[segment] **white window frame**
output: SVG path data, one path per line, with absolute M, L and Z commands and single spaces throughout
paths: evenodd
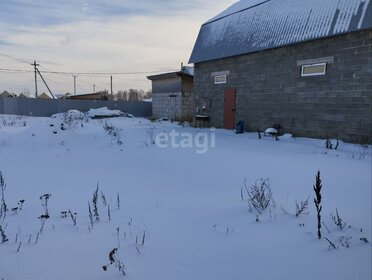
M 225 74 L 221 75 L 216 75 L 213 77 L 214 81 L 214 84 L 226 84 L 227 82 L 227 75 Z M 219 78 L 223 78 L 223 80 L 219 81 L 216 80 Z
M 314 64 L 308 64 L 302 65 L 301 70 L 301 77 L 314 76 L 322 76 L 326 75 L 327 69 L 327 63 L 318 63 Z M 307 74 L 304 73 L 304 69 L 307 67 L 313 67 L 316 66 L 324 66 L 324 71 L 322 72 Z

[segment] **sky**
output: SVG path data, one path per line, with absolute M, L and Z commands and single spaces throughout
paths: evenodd
M 93 92 L 93 84 L 96 90 L 110 89 L 110 74 L 100 75 L 90 73 L 126 73 L 113 75 L 113 92 L 133 88 L 151 89 L 151 84 L 146 77 L 152 73 L 156 73 L 179 69 L 182 62 L 187 64 L 201 25 L 227 8 L 238 0 L 216 0 L 212 2 L 207 0 L 144 0 L 140 1 L 126 0 L 63 0 L 0 0 L 0 92 L 6 90 L 18 93 L 23 92 L 35 93 L 33 68 L 30 64 L 35 60 L 40 64 L 39 71 L 67 72 L 67 74 L 42 73 L 53 93 L 58 94 L 74 91 L 72 75 L 76 73 L 77 93 Z M 38 78 L 39 93 L 47 91 L 40 78 Z M 32 72 L 14 72 L 3 69 L 23 70 Z

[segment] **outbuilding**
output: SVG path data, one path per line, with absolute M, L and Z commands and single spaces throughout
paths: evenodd
M 170 120 L 183 121 L 192 121 L 193 117 L 194 104 L 193 101 L 193 81 L 194 71 L 193 67 L 182 66 L 180 70 L 149 76 L 147 78 L 152 81 L 152 103 L 153 117 L 158 118 L 165 118 Z
M 324 138 L 336 138 L 352 142 L 372 142 L 372 1 L 368 0 L 242 0 L 202 25 L 190 59 L 195 68 L 194 81 L 195 108 L 204 108 L 211 126 L 234 129 L 238 120 L 244 121 L 246 131 L 264 130 L 275 125 L 281 128 L 281 133 L 291 133 L 297 136 Z

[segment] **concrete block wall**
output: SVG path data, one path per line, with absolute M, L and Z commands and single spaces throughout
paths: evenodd
M 182 95 L 182 111 L 181 120 L 185 121 L 189 121 L 192 122 L 195 109 L 194 104 L 194 96 L 193 92 L 183 92 Z
M 182 115 L 182 92 L 167 92 L 163 93 L 152 93 L 152 99 L 153 117 L 158 118 L 168 118 L 172 120 L 178 120 Z
M 207 104 L 207 113 L 210 117 L 210 125 L 223 128 L 224 92 L 225 88 L 235 88 L 237 91 L 236 120 L 245 120 L 245 129 L 249 131 L 262 130 L 275 124 L 281 124 L 283 133 L 291 133 L 297 136 L 321 138 L 331 137 L 350 142 L 365 142 L 372 143 L 372 30 L 370 29 L 329 38 L 306 42 L 260 52 L 196 64 L 194 81 L 195 107 L 200 107 Z M 318 61 L 327 61 L 327 74 L 322 76 L 301 77 L 301 65 Z M 228 71 L 227 84 L 213 85 L 212 72 Z
M 164 93 L 152 93 L 153 107 L 153 117 L 158 118 L 168 118 L 172 120 L 183 121 L 192 121 L 194 107 L 193 96 L 193 92 L 168 92 Z

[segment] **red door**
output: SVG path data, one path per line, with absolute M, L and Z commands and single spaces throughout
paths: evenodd
M 235 127 L 235 121 L 236 101 L 236 89 L 229 88 L 231 89 L 226 89 L 224 93 L 224 128 L 227 129 L 234 129 Z

